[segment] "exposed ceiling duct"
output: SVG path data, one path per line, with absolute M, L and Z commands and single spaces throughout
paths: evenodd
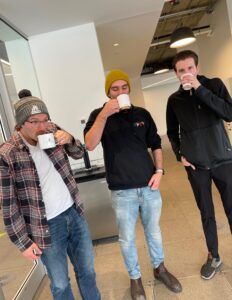
M 192 30 L 195 36 L 204 35 L 210 36 L 212 34 L 212 30 L 209 25 L 207 26 L 205 26 L 197 28 L 193 28 Z M 152 47 L 157 46 L 163 44 L 169 44 L 170 42 L 170 38 L 166 39 L 161 39 L 155 42 L 153 42 L 150 46 Z
M 190 27 L 195 37 L 201 35 L 211 36 L 212 32 L 210 25 L 210 19 L 209 15 L 213 12 L 216 4 L 219 0 L 180 0 L 178 1 L 165 1 L 162 12 L 153 37 L 144 65 L 141 75 L 151 74 L 157 69 L 157 65 L 165 64 L 172 68 L 171 64 L 172 60 L 176 53 L 176 49 L 172 49 L 168 46 L 170 46 L 170 41 L 171 35 L 173 31 L 180 27 Z

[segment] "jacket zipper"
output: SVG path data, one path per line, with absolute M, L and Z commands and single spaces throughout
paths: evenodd
M 202 140 L 202 136 L 200 128 L 200 122 L 199 118 L 198 111 L 201 110 L 201 105 L 198 103 L 194 103 L 194 109 L 196 117 L 197 127 L 200 137 Z M 200 143 L 201 153 L 205 152 L 202 146 L 202 143 Z M 192 98 L 193 94 L 192 89 L 190 95 Z M 210 169 L 210 167 L 208 166 L 206 166 L 205 169 Z M 205 158 L 205 155 L 204 156 Z

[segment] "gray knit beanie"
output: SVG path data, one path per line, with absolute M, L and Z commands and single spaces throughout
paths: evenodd
M 22 125 L 23 125 L 26 120 L 32 115 L 41 114 L 47 114 L 47 115 L 50 120 L 50 117 L 46 106 L 44 102 L 38 98 L 36 97 L 24 97 L 26 98 L 21 98 L 20 100 L 16 102 L 14 106 L 15 112 L 15 117 L 17 125 L 21 126 Z

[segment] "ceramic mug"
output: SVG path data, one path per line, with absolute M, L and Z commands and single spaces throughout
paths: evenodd
M 55 141 L 54 134 L 52 133 L 43 133 L 45 134 L 38 135 L 38 141 L 40 149 L 48 149 L 56 147 L 56 143 Z
M 120 109 L 121 110 L 125 109 L 129 109 L 131 106 L 130 98 L 129 98 L 128 94 L 120 94 L 117 98 Z

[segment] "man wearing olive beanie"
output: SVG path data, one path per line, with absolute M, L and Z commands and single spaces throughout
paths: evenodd
M 113 82 L 114 82 L 118 80 L 122 80 L 126 82 L 127 82 L 127 84 L 130 92 L 130 82 L 128 74 L 120 70 L 116 69 L 115 70 L 111 70 L 108 74 L 105 81 L 105 92 L 107 96 L 108 96 L 110 88 Z
M 131 105 L 128 109 L 120 110 L 119 104 L 117 98 L 120 94 L 129 94 L 131 87 L 129 76 L 124 72 L 120 70 L 111 70 L 106 77 L 105 84 L 105 90 L 108 100 L 102 107 L 94 110 L 90 115 L 84 131 L 86 147 L 90 150 L 94 150 L 97 145 L 101 141 L 103 147 L 107 181 L 112 196 L 112 200 L 118 226 L 120 246 L 124 261 L 130 277 L 130 284 L 131 296 L 133 300 L 143 300 L 147 298 L 142 284 L 140 267 L 139 265 L 135 237 L 135 228 L 138 215 L 140 214 L 142 221 L 150 255 L 150 258 L 155 278 L 161 281 L 171 290 L 177 293 L 182 290 L 181 284 L 173 275 L 168 272 L 164 265 L 164 257 L 161 233 L 160 232 L 159 221 L 161 212 L 162 200 L 158 189 L 164 172 L 163 167 L 161 144 L 161 140 L 157 132 L 156 126 L 149 112 L 143 108 Z M 148 151 L 148 148 L 152 149 L 153 161 Z
M 76 279 L 82 299 L 89 300 L 100 300 L 100 294 L 96 285 L 96 278 L 94 268 L 92 243 L 89 232 L 88 226 L 83 215 L 83 205 L 81 201 L 78 188 L 69 163 L 68 156 L 74 159 L 82 158 L 84 150 L 80 141 L 67 132 L 58 128 L 55 132 L 56 146 L 52 148 L 43 150 L 38 146 L 38 136 L 46 132 L 51 124 L 48 110 L 44 102 L 39 98 L 27 96 L 15 103 L 16 130 L 8 140 L 0 146 L 0 202 L 3 208 L 3 217 L 6 231 L 10 239 L 21 252 L 24 257 L 30 260 L 36 260 L 40 259 L 45 266 L 51 283 L 51 290 L 54 300 L 70 300 L 74 298 L 69 279 L 68 262 L 68 256 L 73 265 Z

